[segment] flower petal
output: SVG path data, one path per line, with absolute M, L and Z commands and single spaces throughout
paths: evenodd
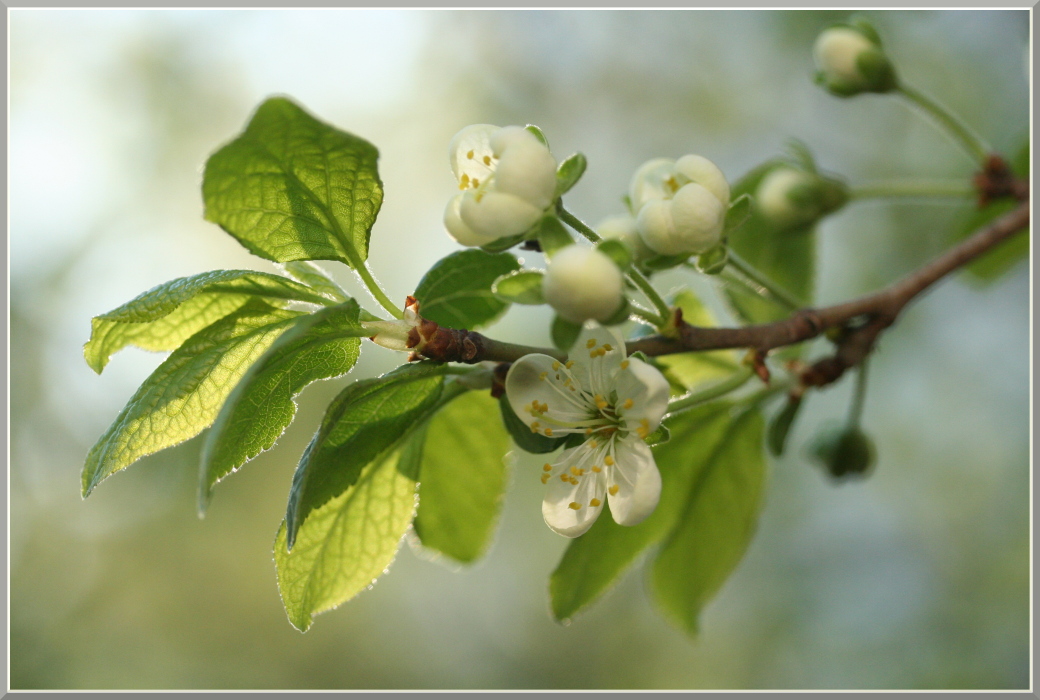
M 511 194 L 496 191 L 493 187 L 479 192 L 471 190 L 464 193 L 459 210 L 462 221 L 477 233 L 494 238 L 498 238 L 522 233 L 531 227 L 542 215 L 542 210 L 521 198 Z
M 589 419 L 592 409 L 586 404 L 581 391 L 569 374 L 563 364 L 549 356 L 541 354 L 528 354 L 513 363 L 507 375 L 505 385 L 507 397 L 514 412 L 524 423 L 540 434 L 545 434 L 546 427 L 553 431 L 554 421 L 571 422 Z M 546 421 L 537 414 L 542 411 L 550 421 Z
M 465 174 L 469 182 L 475 178 L 480 182 L 484 182 L 493 171 L 491 166 L 493 155 L 491 144 L 491 138 L 494 133 L 500 130 L 498 126 L 486 124 L 475 124 L 466 127 L 459 131 L 452 139 L 449 145 L 449 158 L 452 171 L 456 178 L 460 180 Z
M 557 533 L 567 537 L 578 537 L 590 528 L 603 509 L 603 500 L 606 487 L 605 471 L 593 472 L 591 467 L 597 451 L 587 442 L 579 446 L 563 452 L 551 477 L 542 507 L 543 517 L 547 525 Z M 585 470 L 580 476 L 573 475 L 572 468 L 576 471 Z M 572 475 L 572 480 L 561 480 L 561 476 Z
M 673 191 L 664 184 L 666 180 L 675 174 L 675 161 L 667 158 L 657 158 L 646 162 L 634 174 L 630 184 L 629 195 L 633 212 L 638 214 L 646 203 L 657 200 L 663 200 L 671 197 Z
M 717 198 L 724 208 L 728 207 L 730 199 L 730 190 L 728 182 L 719 168 L 711 161 L 701 155 L 686 155 L 676 161 L 676 171 L 690 181 L 701 185 Z
M 660 496 L 661 486 L 660 476 L 650 448 L 633 434 L 615 442 L 615 463 L 609 472 L 607 496 L 613 519 L 619 524 L 629 526 L 642 522 L 656 507 Z
M 616 385 L 617 397 L 616 405 L 618 414 L 623 419 L 626 430 L 635 432 L 642 426 L 648 434 L 657 428 L 667 410 L 670 391 L 669 383 L 662 373 L 654 367 L 636 358 L 629 358 L 627 366 L 618 372 Z
M 460 207 L 465 193 L 460 193 L 450 200 L 444 214 L 444 224 L 450 236 L 459 243 L 466 246 L 482 246 L 497 240 L 497 237 L 484 235 L 473 230 L 460 218 Z
M 625 345 L 623 337 L 614 329 L 590 323 L 585 326 L 571 350 L 568 358 L 574 362 L 571 370 L 582 387 L 592 395 L 600 395 L 609 401 L 609 395 L 613 387 L 613 379 L 625 358 Z
M 521 127 L 514 126 L 504 128 L 496 133 L 491 143 L 493 148 L 499 159 L 495 172 L 494 186 L 497 191 L 512 194 L 543 210 L 551 204 L 555 195 L 556 179 L 556 163 L 549 151 L 532 133 Z

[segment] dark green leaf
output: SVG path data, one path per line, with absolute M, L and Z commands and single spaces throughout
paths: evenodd
M 556 178 L 557 182 L 556 189 L 556 196 L 558 197 L 566 193 L 574 187 L 583 175 L 587 167 L 587 161 L 585 157 L 582 153 L 575 153 L 563 161 L 558 167 Z
M 551 326 L 551 335 L 553 343 L 557 348 L 566 352 L 570 350 L 576 340 L 582 329 L 581 325 L 570 322 L 558 316 L 555 316 Z
M 557 620 L 566 620 L 591 603 L 610 587 L 621 573 L 629 567 L 644 549 L 663 540 L 678 525 L 692 482 L 703 471 L 715 447 L 727 434 L 731 404 L 727 402 L 716 402 L 698 407 L 671 417 L 666 420 L 672 435 L 670 442 L 652 448 L 662 481 L 661 497 L 656 510 L 642 523 L 632 527 L 619 526 L 605 512 L 587 533 L 572 541 L 550 579 L 550 590 L 553 615 Z
M 382 203 L 383 192 L 377 169 L 378 150 L 369 142 L 319 121 L 289 100 L 278 96 L 262 103 L 242 134 L 212 155 L 207 162 L 203 180 L 206 219 L 218 224 L 254 254 L 278 262 L 301 260 L 338 260 L 360 270 L 368 256 L 370 231 Z
M 788 435 L 801 404 L 801 398 L 788 397 L 783 409 L 777 413 L 769 425 L 767 435 L 767 444 L 771 454 L 778 456 L 782 455 Z
M 285 270 L 296 279 L 309 286 L 316 291 L 334 301 L 342 303 L 351 298 L 327 273 L 314 263 L 307 261 L 292 261 L 284 264 Z
M 552 214 L 548 214 L 536 223 L 529 235 L 533 234 L 537 239 L 544 254 L 550 258 L 559 250 L 574 243 L 573 238 L 556 216 Z
M 551 438 L 534 432 L 515 414 L 507 398 L 504 394 L 499 400 L 500 412 L 504 426 L 518 447 L 527 452 L 538 454 L 548 453 L 557 449 L 563 444 L 564 438 Z
M 419 310 L 421 316 L 444 326 L 455 328 L 473 329 L 490 323 L 507 310 L 508 304 L 495 296 L 491 287 L 500 276 L 519 269 L 520 265 L 516 258 L 508 253 L 493 254 L 477 249 L 468 249 L 453 253 L 439 261 L 429 270 L 419 283 L 414 295 L 420 303 Z
M 274 544 L 274 556 L 282 601 L 290 621 L 299 631 L 306 631 L 312 623 L 314 615 L 336 607 L 370 586 L 392 563 L 403 536 L 412 520 L 415 507 L 416 482 L 414 477 L 418 455 L 414 445 L 408 444 L 383 455 L 364 466 L 355 484 L 316 509 L 299 530 L 292 551 L 287 550 L 287 528 L 283 520 Z
M 407 364 L 381 377 L 354 382 L 338 395 L 329 406 L 321 426 L 301 460 L 294 475 L 287 508 L 288 544 L 294 546 L 296 534 L 311 512 L 337 497 L 353 484 L 368 465 L 383 459 L 400 445 L 410 433 L 435 412 L 442 402 L 454 397 L 461 388 L 456 382 L 451 384 L 452 393 L 444 391 L 443 365 L 423 362 Z
M 424 545 L 461 562 L 473 562 L 487 550 L 500 511 L 506 476 L 505 457 L 511 446 L 509 437 L 495 409 L 495 400 L 487 392 L 471 391 L 453 400 L 433 416 L 427 424 L 420 470 L 419 507 L 414 524 L 416 533 Z
M 701 448 L 706 459 L 692 482 L 676 527 L 664 543 L 654 562 L 651 583 L 654 599 L 664 612 L 690 633 L 696 633 L 699 612 L 727 579 L 742 558 L 754 533 L 762 503 L 766 473 L 762 445 L 763 421 L 757 407 L 752 407 L 735 417 L 727 417 L 723 435 L 707 449 Z
M 305 386 L 317 380 L 333 378 L 347 373 L 358 360 L 361 336 L 368 335 L 358 323 L 359 307 L 355 300 L 323 309 L 300 320 L 291 331 L 279 338 L 244 376 L 221 410 L 203 446 L 199 488 L 199 510 L 203 512 L 215 484 L 250 459 L 273 446 L 293 419 L 297 408 L 294 398 Z
M 542 288 L 543 272 L 536 270 L 519 270 L 499 277 L 492 285 L 492 290 L 495 296 L 506 302 L 528 305 L 539 305 L 545 303 Z
M 249 270 L 219 270 L 169 281 L 150 290 L 114 310 L 93 319 L 91 338 L 84 346 L 84 356 L 90 367 L 100 374 L 112 354 L 130 344 L 153 352 L 173 350 L 195 333 L 241 307 L 252 297 L 264 298 L 271 305 L 282 307 L 286 301 L 296 300 L 319 304 L 327 303 L 327 299 L 305 286 L 281 276 Z
M 251 300 L 239 309 L 192 335 L 161 364 L 142 384 L 112 425 L 90 450 L 82 474 L 82 492 L 86 497 L 100 481 L 145 456 L 193 437 L 214 422 L 225 400 L 248 369 L 303 313 L 279 309 L 259 300 Z

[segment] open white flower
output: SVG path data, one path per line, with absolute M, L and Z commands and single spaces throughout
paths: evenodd
M 462 191 L 450 201 L 444 215 L 444 223 L 450 235 L 461 244 L 471 246 L 485 245 L 500 238 L 524 232 L 538 220 L 554 200 L 556 184 L 556 163 L 548 149 L 534 134 L 520 126 L 499 127 L 486 124 L 477 124 L 466 127 L 456 134 L 448 148 L 451 167 Z
M 630 185 L 629 195 L 640 235 L 647 246 L 658 254 L 702 253 L 720 242 L 730 198 L 730 190 L 724 175 L 711 161 L 699 155 L 686 155 L 676 161 L 664 158 L 648 161 L 636 172 Z
M 623 338 L 611 329 L 596 326 L 583 329 L 566 363 L 541 354 L 526 355 L 512 365 L 505 381 L 507 397 L 515 413 L 534 432 L 552 437 L 577 434 L 585 437 L 583 444 L 565 450 L 544 465 L 541 480 L 549 486 L 542 507 L 544 520 L 556 533 L 575 538 L 588 530 L 600 513 L 606 500 L 615 521 L 622 525 L 637 525 L 653 511 L 659 501 L 661 482 L 652 452 L 643 439 L 657 428 L 667 409 L 669 384 L 658 370 L 636 358 L 626 358 Z

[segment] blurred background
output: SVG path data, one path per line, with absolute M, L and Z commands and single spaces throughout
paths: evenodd
M 1024 262 L 990 286 L 959 274 L 919 300 L 887 335 L 873 362 L 863 425 L 875 438 L 880 458 L 870 479 L 836 485 L 805 457 L 818 428 L 847 411 L 851 381 L 815 394 L 796 424 L 787 455 L 773 464 L 765 511 L 747 557 L 703 615 L 701 635 L 692 641 L 652 610 L 638 566 L 588 612 L 564 628 L 549 619 L 547 580 L 566 544 L 540 520 L 541 485 L 516 467 L 494 547 L 477 566 L 457 570 L 404 545 L 387 577 L 300 635 L 281 610 L 271 553 L 295 463 L 330 399 L 350 380 L 390 370 L 402 357 L 368 344 L 351 377 L 313 385 L 301 395 L 298 417 L 278 446 L 220 485 L 205 521 L 194 515 L 199 439 L 144 459 L 81 501 L 79 474 L 86 452 L 161 357 L 125 349 L 98 378 L 82 360 L 92 318 L 169 279 L 217 268 L 275 269 L 202 219 L 201 174 L 207 155 L 240 131 L 259 102 L 269 94 L 290 94 L 312 113 L 379 146 L 386 199 L 372 236 L 371 265 L 393 299 L 403 299 L 435 260 L 456 249 L 439 222 L 455 186 L 447 162 L 447 142 L 470 123 L 540 124 L 559 158 L 581 149 L 591 167 L 567 203 L 590 223 L 617 212 L 633 169 L 651 157 L 703 153 L 734 180 L 797 136 L 809 144 L 822 166 L 855 184 L 887 178 L 967 178 L 973 166 L 949 141 L 896 100 L 874 95 L 842 101 L 813 86 L 810 48 L 818 31 L 847 13 L 660 11 L 88 11 L 11 9 L 10 16 L 10 404 L 10 685 L 14 688 L 1025 688 L 1029 669 L 1029 268 Z M 870 12 L 901 75 L 960 114 L 1001 152 L 1017 150 L 1028 134 L 1028 12 Z M 835 302 L 882 286 L 942 250 L 971 208 L 966 202 L 858 202 L 826 221 L 820 232 L 818 303 Z M 515 307 L 492 332 L 497 338 L 548 344 L 546 311 Z M 358 299 L 369 299 L 344 267 L 325 265 Z

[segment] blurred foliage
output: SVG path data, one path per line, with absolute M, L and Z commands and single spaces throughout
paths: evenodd
M 199 167 L 268 93 L 286 93 L 380 147 L 386 197 L 368 260 L 396 302 L 412 291 L 433 260 L 455 249 L 439 223 L 453 185 L 444 152 L 450 136 L 466 123 L 539 123 L 559 157 L 581 149 L 590 168 L 567 198 L 568 208 L 591 220 L 621 211 L 630 173 L 649 157 L 704 153 L 734 179 L 775 153 L 788 136 L 808 142 L 823 168 L 856 183 L 893 177 L 968 177 L 971 166 L 930 126 L 881 96 L 837 101 L 812 86 L 809 47 L 820 26 L 847 18 L 844 12 L 213 12 L 11 11 L 11 226 L 10 667 L 12 688 L 1022 688 L 1029 682 L 1028 270 L 1022 265 L 983 290 L 950 279 L 908 310 L 875 357 L 864 421 L 878 447 L 873 478 L 834 486 L 808 463 L 806 439 L 830 418 L 845 414 L 850 386 L 840 384 L 804 405 L 773 474 L 759 531 L 738 571 L 704 613 L 697 645 L 652 612 L 633 574 L 566 628 L 551 622 L 545 582 L 567 545 L 541 523 L 539 463 L 518 462 L 491 550 L 478 567 L 456 570 L 425 550 L 399 552 L 393 574 L 302 636 L 285 623 L 270 553 L 295 463 L 344 380 L 316 384 L 301 395 L 297 419 L 273 450 L 227 481 L 203 522 L 194 509 L 200 439 L 151 456 L 80 501 L 78 473 L 89 446 L 160 358 L 137 351 L 122 352 L 100 381 L 81 359 L 90 318 L 165 280 L 218 267 L 272 268 L 202 219 Z M 902 74 L 953 108 L 999 149 L 1010 153 L 1027 127 L 1027 11 L 943 12 L 870 12 Z M 946 246 L 964 211 L 938 202 L 851 204 L 821 226 L 816 299 L 822 304 L 868 291 L 915 267 Z M 508 341 L 540 332 L 549 344 L 548 317 L 514 305 L 495 331 Z M 392 368 L 398 357 L 368 346 L 350 376 L 371 376 Z M 326 266 L 352 295 L 363 297 L 348 270 Z

